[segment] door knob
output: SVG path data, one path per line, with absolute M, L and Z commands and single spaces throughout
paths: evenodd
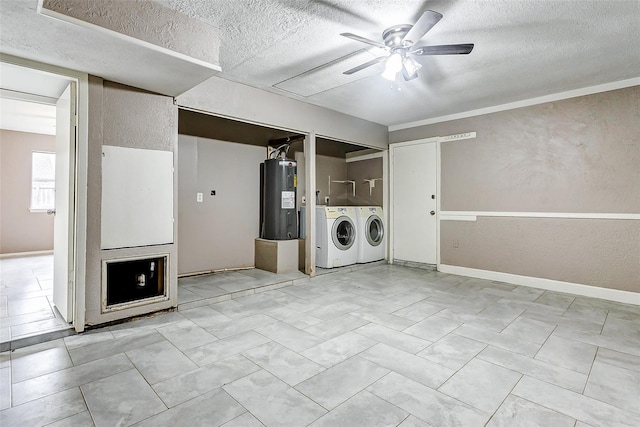
M 56 211 L 55 209 L 50 209 L 46 211 L 47 215 L 55 215 Z
M 431 216 L 435 215 L 435 211 L 433 209 L 431 212 L 430 210 L 430 215 L 433 215 Z

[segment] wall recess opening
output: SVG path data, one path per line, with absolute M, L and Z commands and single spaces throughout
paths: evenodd
M 122 309 L 168 300 L 167 290 L 168 290 L 167 282 L 168 254 L 141 258 L 132 258 L 108 260 L 103 260 L 103 291 L 102 306 L 103 312 Z

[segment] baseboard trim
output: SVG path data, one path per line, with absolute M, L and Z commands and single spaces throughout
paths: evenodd
M 43 251 L 34 251 L 26 252 L 12 253 L 0 254 L 0 259 L 11 258 L 27 257 L 34 256 L 51 255 L 53 254 L 53 250 L 47 250 Z
M 441 264 L 437 267 L 440 272 L 459 275 L 488 280 L 492 280 L 559 292 L 602 299 L 623 303 L 636 305 L 640 305 L 640 293 L 604 288 L 588 285 L 520 275 L 465 267 Z
M 417 268 L 428 270 L 437 271 L 437 266 L 434 264 L 423 263 L 411 261 L 402 260 L 398 259 L 394 259 L 392 263 L 393 264 L 395 265 L 408 267 Z

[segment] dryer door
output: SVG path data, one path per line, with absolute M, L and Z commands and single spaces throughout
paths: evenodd
M 365 236 L 369 244 L 374 247 L 380 245 L 383 240 L 384 234 L 384 227 L 381 218 L 376 215 L 371 215 L 368 219 L 365 226 Z
M 334 245 L 341 250 L 347 250 L 354 245 L 356 235 L 355 226 L 352 220 L 346 216 L 340 216 L 333 223 L 331 234 Z

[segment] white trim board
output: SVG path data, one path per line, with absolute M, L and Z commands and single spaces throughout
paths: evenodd
M 431 137 L 415 140 L 407 141 L 392 143 L 389 144 L 389 149 L 398 147 L 402 147 L 426 143 L 434 143 L 438 142 L 440 137 L 435 136 L 437 137 Z
M 614 213 L 572 213 L 550 212 L 504 212 L 482 211 L 440 211 L 440 220 L 463 221 L 476 221 L 477 217 L 515 217 L 538 218 L 555 218 L 578 219 L 602 219 L 625 220 L 640 220 L 640 214 Z
M 439 217 L 440 221 L 465 221 L 474 222 L 477 220 L 477 216 L 473 215 L 461 214 L 462 215 L 455 214 L 451 212 L 440 212 L 440 213 Z
M 346 163 L 350 163 L 360 161 L 379 158 L 382 158 L 385 150 L 382 150 L 378 153 L 372 153 L 359 156 L 355 156 L 346 158 Z
M 639 77 L 573 90 L 558 93 L 500 105 L 447 115 L 400 124 L 387 126 L 390 132 L 449 121 L 499 112 L 551 102 L 620 89 L 640 85 L 640 77 Z
M 565 293 L 608 300 L 627 304 L 640 305 L 640 293 L 632 292 L 581 284 L 527 276 L 457 266 L 438 264 L 438 271 L 445 273 L 452 274 L 488 280 L 499 281 L 519 285 Z
M 53 255 L 53 250 L 44 250 L 40 251 L 34 251 L 24 252 L 10 253 L 0 254 L 0 259 L 20 258 L 23 257 L 41 256 L 46 255 Z
M 0 89 L 0 98 L 15 100 L 19 101 L 30 102 L 40 104 L 55 106 L 58 99 L 45 96 L 21 92 L 16 91 L 8 89 Z
M 473 139 L 477 136 L 475 131 L 473 132 L 469 132 L 451 135 L 437 137 L 440 138 L 438 142 L 459 141 L 457 140 Z

